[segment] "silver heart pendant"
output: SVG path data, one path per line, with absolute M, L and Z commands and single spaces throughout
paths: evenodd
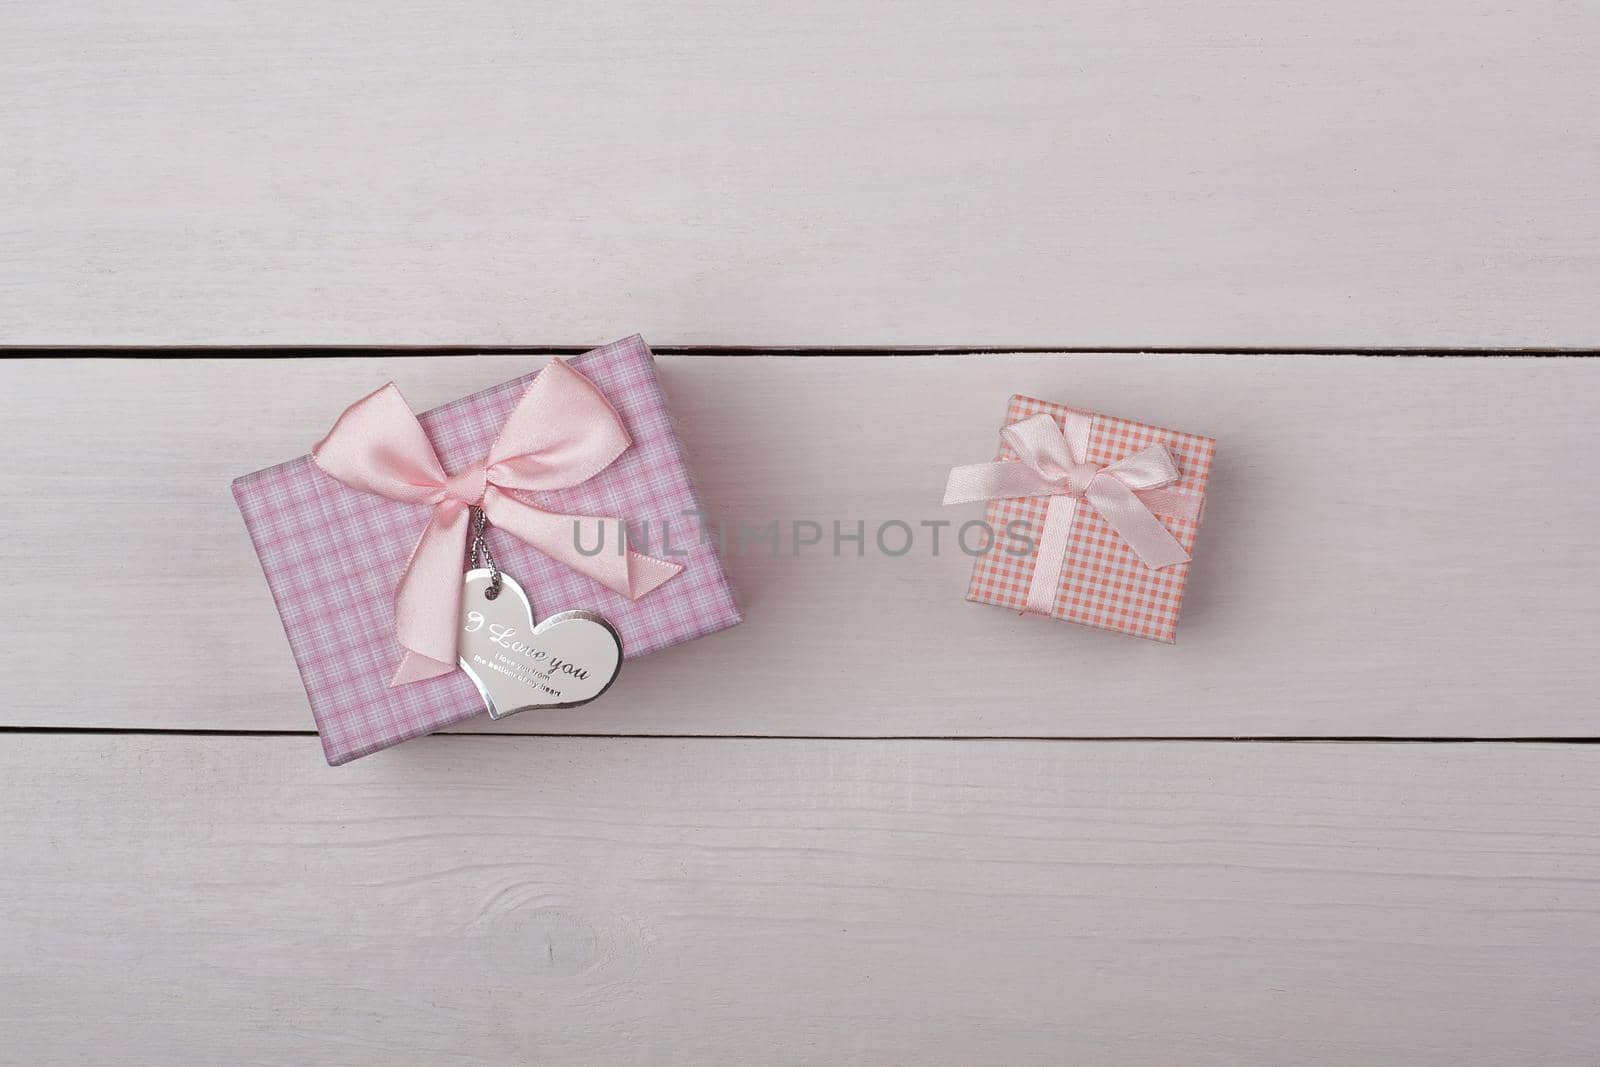
M 458 647 L 460 668 L 474 681 L 492 718 L 498 719 L 524 710 L 574 707 L 596 699 L 612 684 L 620 669 L 622 651 L 620 635 L 602 616 L 585 610 L 570 610 L 556 614 L 534 625 L 532 604 L 517 582 L 501 573 L 502 592 L 492 600 L 484 595 L 493 582 L 490 569 L 478 568 L 466 572 Z

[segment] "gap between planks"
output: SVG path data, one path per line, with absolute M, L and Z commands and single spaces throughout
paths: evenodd
M 838 735 L 824 734 L 598 733 L 514 732 L 486 733 L 445 731 L 425 736 L 444 738 L 576 738 L 592 740 L 728 741 L 843 742 L 992 742 L 1106 743 L 1295 744 L 1382 744 L 1485 745 L 1502 744 L 1587 745 L 1600 744 L 1600 737 L 1568 736 L 1545 736 L 1479 737 L 1460 735 L 1417 737 L 1373 735 L 1365 736 L 1318 735 L 1283 736 L 1175 735 L 1137 735 L 1115 736 L 1085 735 Z M 278 737 L 314 737 L 316 730 L 240 730 L 179 728 L 55 727 L 0 725 L 0 734 L 273 738 Z
M 735 357 L 909 357 L 939 355 L 1145 355 L 1348 356 L 1383 358 L 1436 357 L 1600 358 L 1600 348 L 1399 347 L 1386 348 L 1245 346 L 1239 347 L 1174 346 L 1170 345 L 1119 347 L 1069 345 L 1019 346 L 928 345 L 924 346 L 682 346 L 650 345 L 656 356 Z M 261 359 L 342 358 L 366 356 L 453 356 L 488 355 L 573 356 L 593 350 L 597 345 L 582 344 L 474 346 L 456 345 L 144 346 L 0 345 L 0 358 L 206 359 L 233 356 Z

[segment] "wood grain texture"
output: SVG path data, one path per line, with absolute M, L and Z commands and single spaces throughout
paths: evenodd
M 0 738 L 3 863 L 0 867 L 0 1061 L 34 1066 L 91 1063 L 969 1063 L 1589 1065 L 1600 1057 L 1600 855 L 1592 816 L 1600 797 L 1600 750 L 1581 746 L 1297 745 L 428 738 L 330 772 L 311 738 L 95 738 L 16 735 Z
M 1600 223 L 1593 196 L 1600 141 L 1599 5 L 1564 0 L 1464 0 L 1127 4 L 1119 0 L 895 3 L 828 0 L 799 7 L 643 0 L 604 5 L 416 0 L 379 4 L 34 3 L 4 0 L 0 15 L 0 344 L 596 343 L 637 328 L 664 344 L 1102 346 L 1596 346 Z
M 748 620 L 739 628 L 630 664 L 607 699 L 586 709 L 513 717 L 492 728 L 515 732 L 874 736 L 1596 736 L 1600 670 L 1592 645 L 1600 616 L 1600 560 L 1591 549 L 1600 503 L 1583 472 L 1600 447 L 1600 360 L 1210 357 L 1081 355 L 937 358 L 663 358 L 659 365 L 710 512 L 728 523 L 817 522 L 827 533 L 821 550 L 734 544 L 728 563 Z M 0 617 L 6 697 L 2 725 L 307 730 L 311 717 L 266 587 L 227 488 L 231 477 L 303 453 L 348 402 L 393 377 L 419 410 L 529 370 L 539 359 L 486 356 L 454 359 L 146 361 L 15 361 L 0 366 L 0 429 L 12 467 L 0 490 L 0 581 L 17 607 Z M 962 522 L 983 511 L 937 505 L 949 466 L 991 457 L 1008 395 L 1015 390 L 1218 437 L 1218 461 L 1177 646 L 1169 647 L 964 602 L 970 559 L 923 531 L 909 555 L 884 556 L 870 534 L 885 520 Z M 832 555 L 832 524 L 869 530 L 863 555 Z

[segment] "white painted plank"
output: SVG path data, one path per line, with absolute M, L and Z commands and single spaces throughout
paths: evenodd
M 659 364 L 709 509 L 728 522 L 911 522 L 977 518 L 982 509 L 938 506 L 948 466 L 991 456 L 1008 394 L 1020 391 L 1217 437 L 1218 464 L 1177 646 L 1169 647 L 964 602 L 970 560 L 921 538 L 911 555 L 733 552 L 728 564 L 748 617 L 740 628 L 630 664 L 608 698 L 585 709 L 510 718 L 496 728 L 519 732 L 970 736 L 1565 736 L 1598 734 L 1600 558 L 1593 550 L 1600 509 L 1586 458 L 1600 453 L 1600 360 L 1077 356 L 938 358 L 663 358 Z M 22 607 L 0 617 L 8 725 L 308 729 L 311 717 L 264 582 L 227 488 L 233 476 L 304 452 L 348 402 L 393 376 L 421 409 L 529 370 L 539 359 L 484 356 L 458 359 L 11 362 L 0 366 L 0 430 L 12 466 L 0 489 L 0 583 Z
M 3 863 L 0 867 L 0 1059 L 20 1064 L 147 1063 L 784 1063 L 1449 1064 L 1593 1064 L 1600 1055 L 1600 849 L 1592 816 L 1600 797 L 1600 751 L 1588 747 L 769 741 L 429 738 L 331 772 L 312 738 L 63 737 L 0 737 Z
M 603 6 L 518 0 L 196 5 L 185 0 L 56 4 L 4 0 L 0 19 L 0 344 L 596 343 L 637 328 L 664 344 L 1104 346 L 1600 345 L 1593 298 L 1600 285 L 1600 215 L 1593 203 L 1600 83 L 1594 76 L 1600 5 L 1568 2 L 1247 0 L 1180 4 L 824 0 L 801 8 L 644 0 Z

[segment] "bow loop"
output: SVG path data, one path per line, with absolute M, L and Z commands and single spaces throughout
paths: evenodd
M 621 419 L 594 383 L 559 360 L 552 360 L 536 377 L 519 400 L 486 457 L 454 475 L 446 475 L 430 440 L 392 382 L 349 407 L 311 454 L 318 468 L 349 487 L 405 503 L 433 505 L 433 511 L 411 555 L 395 593 L 395 634 L 407 652 L 391 686 L 444 675 L 455 668 L 463 567 L 470 526 L 469 507 L 482 506 L 487 519 L 547 555 L 631 599 L 637 599 L 683 571 L 683 565 L 634 552 L 582 554 L 575 536 L 582 530 L 594 539 L 607 523 L 623 529 L 621 519 L 555 514 L 520 500 L 506 490 L 552 490 L 578 485 L 608 467 L 632 444 Z
M 1169 450 L 1162 443 L 1155 443 L 1104 468 L 1103 474 L 1114 478 L 1134 491 L 1161 488 L 1179 480 L 1181 473 Z
M 397 387 L 391 382 L 348 407 L 325 437 L 311 450 L 314 461 L 323 471 L 354 489 L 410 503 L 437 503 L 448 479 L 429 440 Z
M 492 482 L 506 488 L 535 491 L 561 489 L 584 482 L 614 462 L 632 443 L 619 415 L 589 379 L 560 360 L 553 360 L 533 381 L 515 407 L 490 450 L 486 462 Z
M 1019 460 L 1045 481 L 1056 484 L 1065 484 L 1074 469 L 1085 457 L 1075 452 L 1052 417 L 1047 414 L 1040 414 L 1007 426 L 1002 431 L 1002 438 L 1009 447 L 1018 454 Z

